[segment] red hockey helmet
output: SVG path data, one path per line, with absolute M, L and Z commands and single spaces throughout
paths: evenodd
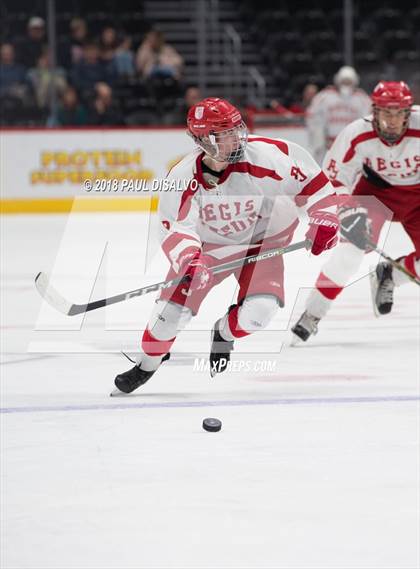
M 374 89 L 371 96 L 373 109 L 373 125 L 379 137 L 388 144 L 395 144 L 401 139 L 407 129 L 411 110 L 414 100 L 410 89 L 405 82 L 381 81 Z
M 413 104 L 413 96 L 411 90 L 405 82 L 381 81 L 374 89 L 371 98 L 374 106 L 381 108 L 396 108 L 401 109 L 410 108 Z
M 201 101 L 190 108 L 187 117 L 187 121 L 188 133 L 194 140 L 209 156 L 218 161 L 231 163 L 236 162 L 242 158 L 247 141 L 247 129 L 245 124 L 238 109 L 227 101 L 223 99 L 211 97 Z

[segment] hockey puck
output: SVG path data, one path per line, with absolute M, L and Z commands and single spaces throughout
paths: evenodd
M 216 432 L 220 431 L 222 426 L 222 422 L 219 420 L 215 418 L 207 418 L 203 420 L 203 422 L 202 426 L 204 430 L 211 432 Z

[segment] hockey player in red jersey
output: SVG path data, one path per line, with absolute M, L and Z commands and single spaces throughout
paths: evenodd
M 309 214 L 308 238 L 312 241 L 312 253 L 317 255 L 335 245 L 338 222 L 331 199 L 334 189 L 315 161 L 303 148 L 294 143 L 249 135 L 239 111 L 227 101 L 219 98 L 208 98 L 193 106 L 189 111 L 187 120 L 188 132 L 198 147 L 173 167 L 167 177 L 172 180 L 190 180 L 185 191 L 168 193 L 160 199 L 159 210 L 161 246 L 171 265 L 167 279 L 188 274 L 190 282 L 163 291 L 157 300 L 142 338 L 142 353 L 134 367 L 116 377 L 115 386 L 127 394 L 146 382 L 167 358 L 177 335 L 197 312 L 209 290 L 230 275 L 232 271 L 213 275 L 211 267 L 258 251 L 289 244 L 298 223 L 298 213 L 301 208 Z M 214 324 L 210 357 L 211 370 L 215 373 L 225 371 L 235 341 L 267 326 L 279 307 L 284 305 L 283 274 L 283 261 L 281 257 L 272 257 L 234 271 L 239 287 L 237 303 L 226 310 Z
M 367 239 L 376 244 L 386 217 L 384 209 L 392 213 L 392 221 L 400 222 L 413 242 L 414 250 L 398 260 L 409 273 L 420 278 L 420 113 L 418 108 L 413 106 L 413 98 L 409 87 L 403 82 L 380 82 L 375 88 L 371 96 L 373 114 L 365 119 L 356 120 L 342 131 L 325 158 L 323 166 L 338 194 L 350 195 L 339 210 L 341 222 L 341 239 L 324 266 L 306 303 L 306 310 L 292 329 L 295 341 L 306 340 L 317 331 L 318 322 L 326 315 L 332 303 L 359 268 L 366 250 L 369 251 Z M 386 261 L 378 264 L 371 276 L 375 311 L 378 315 L 390 313 L 392 307 L 394 287 L 410 281 L 408 277 Z

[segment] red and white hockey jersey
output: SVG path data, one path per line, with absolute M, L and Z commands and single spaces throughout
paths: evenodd
M 335 193 L 327 177 L 310 155 L 299 145 L 281 140 L 250 136 L 242 161 L 228 165 L 216 186 L 210 186 L 203 177 L 202 164 L 203 152 L 199 149 L 190 153 L 174 166 L 168 175 L 169 180 L 188 182 L 188 187 L 182 191 L 160 193 L 159 212 L 162 248 L 176 271 L 180 257 L 186 253 L 208 244 L 216 246 L 213 255 L 218 258 L 226 257 L 244 250 L 248 245 L 265 241 L 280 241 L 294 230 L 298 223 L 299 213 L 302 209 L 308 213 L 312 209 L 331 209 L 331 199 L 322 199 Z
M 362 174 L 363 164 L 365 164 L 383 179 L 397 189 L 420 191 L 420 107 L 413 107 L 406 132 L 396 144 L 390 145 L 380 139 L 372 125 L 372 116 L 357 120 L 346 127 L 337 138 L 325 157 L 323 164 L 323 168 L 336 188 L 337 193 L 352 193 L 357 182 Z
M 361 89 L 357 89 L 351 94 L 347 96 L 343 95 L 333 86 L 329 86 L 318 93 L 313 99 L 308 109 L 307 113 L 306 124 L 308 131 L 310 150 L 317 161 L 321 163 L 326 151 L 328 150 L 336 137 L 347 125 L 357 119 L 365 116 L 371 112 L 371 100 L 367 94 Z

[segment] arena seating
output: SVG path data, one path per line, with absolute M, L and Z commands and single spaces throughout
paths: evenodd
M 239 3 L 231 0 L 218 0 L 221 23 L 231 23 L 242 37 L 243 69 L 255 64 L 267 82 L 267 103 L 274 97 L 286 106 L 299 99 L 303 86 L 308 82 L 317 82 L 321 88 L 331 81 L 334 73 L 343 63 L 343 17 L 339 2 L 332 0 L 276 0 L 274 11 L 272 0 L 245 0 Z M 186 64 L 182 87 L 197 83 L 198 67 L 194 21 L 193 17 L 196 4 L 193 0 L 151 0 L 147 1 L 129 0 L 73 0 L 65 3 L 56 2 L 57 41 L 59 47 L 67 41 L 70 20 L 77 15 L 86 19 L 91 36 L 97 36 L 105 25 L 111 24 L 131 37 L 133 51 L 137 49 L 148 30 L 154 27 L 162 29 L 169 42 L 180 52 Z M 362 79 L 362 87 L 370 89 L 379 78 L 393 79 L 400 78 L 410 83 L 419 81 L 420 25 L 420 9 L 415 0 L 383 0 L 380 5 L 374 0 L 354 0 L 354 63 Z M 165 105 L 157 112 L 142 79 L 137 77 L 118 81 L 114 86 L 114 96 L 128 124 L 163 120 L 160 112 Z M 45 1 L 33 1 L 29 9 L 26 0 L 5 0 L 0 13 L 2 21 L 1 40 L 18 44 L 24 41 L 27 22 L 32 15 L 45 16 Z M 0 117 L 2 124 L 41 124 L 46 115 L 33 105 L 19 106 L 7 100 Z M 208 68 L 208 95 L 223 94 L 223 78 L 220 71 Z M 246 75 L 243 79 L 243 98 L 236 102 L 246 106 Z

